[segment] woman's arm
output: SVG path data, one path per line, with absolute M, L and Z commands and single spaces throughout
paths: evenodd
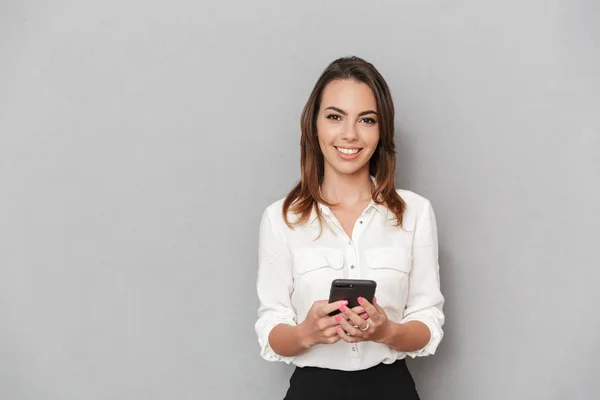
M 279 324 L 272 329 L 269 338 L 269 343 L 274 352 L 283 357 L 294 357 L 302 353 L 310 347 L 305 334 L 303 334 L 301 326 L 293 326 L 286 324 Z
M 407 352 L 415 352 L 422 349 L 430 342 L 431 336 L 431 331 L 424 323 L 416 320 L 402 324 L 391 321 L 388 322 L 387 332 L 380 342 L 387 345 L 396 351 Z
M 289 357 L 295 357 L 316 344 L 332 344 L 340 340 L 336 330 L 339 324 L 335 317 L 328 315 L 333 311 L 348 304 L 348 300 L 343 300 L 331 303 L 326 300 L 321 300 L 313 303 L 304 321 L 296 326 L 281 324 L 273 328 L 269 337 L 270 346 L 278 355 Z
M 383 341 L 395 350 L 407 352 L 410 357 L 433 355 L 443 336 L 442 327 L 445 321 L 443 310 L 444 298 L 440 290 L 440 283 L 438 257 L 438 244 L 436 220 L 430 202 L 427 201 L 417 220 L 413 245 L 412 266 L 409 276 L 408 295 L 404 318 L 398 323 L 390 320 Z
M 261 357 L 268 361 L 282 361 L 289 364 L 299 352 L 288 343 L 288 339 L 281 340 L 281 333 L 296 332 L 297 318 L 292 306 L 290 297 L 293 290 L 293 281 L 291 259 L 288 248 L 282 233 L 277 228 L 269 213 L 277 211 L 269 208 L 263 214 L 260 226 L 259 239 L 259 261 L 257 283 L 257 292 L 260 303 L 258 310 L 258 318 L 255 325 L 255 330 L 259 341 Z M 290 340 L 294 339 L 298 335 L 292 334 Z M 274 348 L 270 345 L 273 339 Z

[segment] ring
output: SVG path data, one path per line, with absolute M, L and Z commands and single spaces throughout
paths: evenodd
M 363 328 L 365 329 L 361 328 L 360 327 L 361 331 L 365 331 L 369 329 L 370 326 L 368 322 L 367 323 L 367 324 L 365 328 Z

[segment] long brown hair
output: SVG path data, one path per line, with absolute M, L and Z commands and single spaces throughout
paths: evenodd
M 320 189 L 324 173 L 324 158 L 318 142 L 316 123 L 320 107 L 322 93 L 327 84 L 335 80 L 353 80 L 367 84 L 375 96 L 379 121 L 380 139 L 377 147 L 370 160 L 369 173 L 375 178 L 371 196 L 376 203 L 385 205 L 395 216 L 397 226 L 401 226 L 406 205 L 395 189 L 394 176 L 396 163 L 394 137 L 394 106 L 389 88 L 383 77 L 372 64 L 358 57 L 352 56 L 337 59 L 327 66 L 317 81 L 303 110 L 301 117 L 301 180 L 288 194 L 283 205 L 283 216 L 287 225 L 291 228 L 305 224 L 314 210 L 322 227 L 323 217 L 317 203 L 334 206 L 323 199 Z M 290 211 L 298 217 L 291 223 L 288 215 Z

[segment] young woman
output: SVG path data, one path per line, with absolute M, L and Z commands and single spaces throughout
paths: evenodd
M 413 379 L 405 364 L 405 357 L 427 356 L 434 353 L 443 336 L 443 296 L 440 290 L 436 223 L 432 206 L 428 200 L 408 190 L 395 190 L 394 108 L 387 83 L 373 65 L 357 57 L 336 59 L 325 70 L 315 85 L 301 116 L 301 180 L 285 198 L 269 206 L 264 212 L 260 227 L 257 289 L 260 305 L 255 327 L 263 359 L 296 364 L 285 399 L 419 399 Z M 338 278 L 375 280 L 378 289 L 372 303 L 362 298 L 357 299 L 361 306 L 349 309 L 346 300 L 328 304 L 331 281 Z M 328 314 L 338 309 L 342 312 L 333 317 Z

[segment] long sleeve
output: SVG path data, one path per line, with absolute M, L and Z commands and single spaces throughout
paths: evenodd
M 444 334 L 442 329 L 445 319 L 443 311 L 444 298 L 440 290 L 440 282 L 438 256 L 438 243 L 436 222 L 434 212 L 429 201 L 427 201 L 423 211 L 419 214 L 416 224 L 413 246 L 412 265 L 409 277 L 409 292 L 404 317 L 402 323 L 415 320 L 424 323 L 429 329 L 431 333 L 431 339 L 425 347 L 417 351 L 406 353 L 413 358 L 434 354 Z
M 255 329 L 260 347 L 260 356 L 268 361 L 282 361 L 289 364 L 293 361 L 294 357 L 282 357 L 274 352 L 269 343 L 269 334 L 276 325 L 283 323 L 294 326 L 297 324 L 295 312 L 291 304 L 291 296 L 293 289 L 293 279 L 290 253 L 283 236 L 274 225 L 267 208 L 262 217 L 259 235 L 259 258 L 257 282 L 257 292 L 260 303 L 258 310 L 258 319 L 255 325 Z

